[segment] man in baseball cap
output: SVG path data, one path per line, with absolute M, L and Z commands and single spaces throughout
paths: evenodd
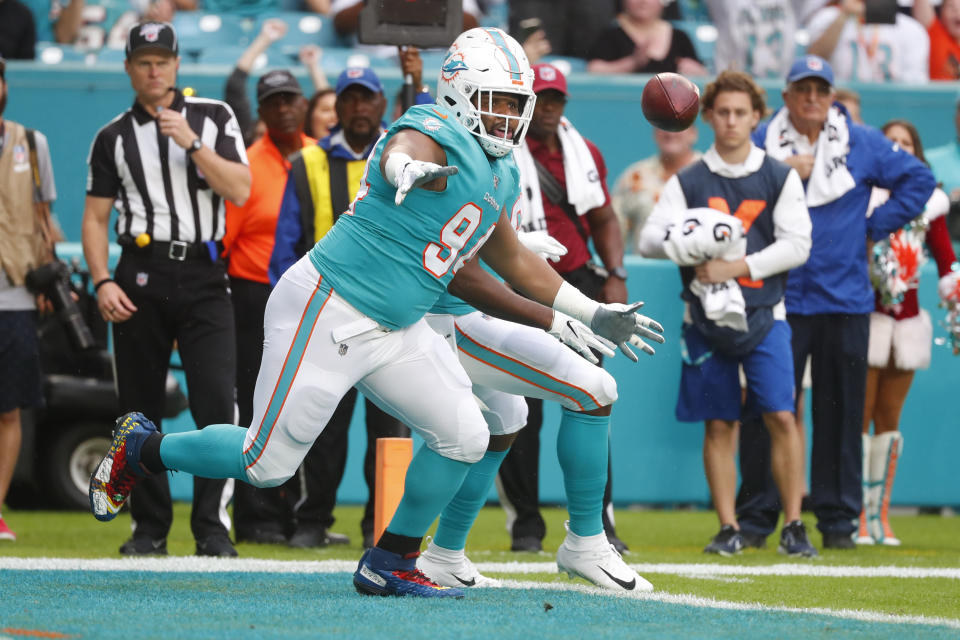
M 547 63 L 542 63 L 533 66 L 533 70 L 535 75 L 533 86 L 534 93 L 539 94 L 543 91 L 548 90 L 556 90 L 564 96 L 568 96 L 567 83 L 564 74 L 556 67 Z
M 342 92 L 351 86 L 356 85 L 363 87 L 374 93 L 383 93 L 383 87 L 378 77 L 372 69 L 368 67 L 349 67 L 342 72 L 338 78 L 335 89 L 336 95 L 340 96 Z
M 300 84 L 291 72 L 285 69 L 281 69 L 268 72 L 259 79 L 257 86 L 257 100 L 258 104 L 262 104 L 268 97 L 278 94 L 290 94 L 302 97 L 303 93 Z
M 130 29 L 125 47 L 126 57 L 129 61 L 137 52 L 150 51 L 158 53 L 167 52 L 176 57 L 179 51 L 177 35 L 172 25 L 166 22 L 159 22 L 149 21 L 140 23 Z

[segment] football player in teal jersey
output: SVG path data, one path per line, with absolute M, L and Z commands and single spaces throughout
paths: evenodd
M 355 201 L 328 234 L 281 278 L 270 297 L 265 314 L 264 354 L 254 395 L 254 418 L 249 428 L 217 424 L 195 433 L 161 435 L 141 413 L 119 418 L 112 447 L 90 480 L 91 509 L 97 519 L 112 520 L 140 476 L 173 468 L 209 478 L 233 477 L 260 486 L 277 486 L 293 474 L 344 393 L 353 386 L 416 430 L 425 440 L 408 469 L 403 500 L 376 546 L 363 553 L 353 583 L 363 594 L 461 597 L 464 591 L 435 584 L 416 569 L 415 561 L 427 529 L 458 491 L 470 467 L 484 456 L 490 435 L 463 368 L 442 337 L 430 329 L 423 317 L 447 288 L 460 268 L 478 254 L 505 280 L 541 305 L 525 299 L 521 305 L 502 285 L 457 293 L 480 308 L 546 328 L 553 324 L 555 311 L 569 315 L 561 338 L 582 350 L 602 336 L 636 359 L 628 344 L 648 349 L 641 336 L 662 342 L 660 324 L 635 313 L 639 305 L 598 304 L 564 283 L 540 257 L 521 246 L 509 221 L 510 208 L 518 196 L 510 152 L 523 140 L 533 109 L 532 72 L 519 44 L 499 29 L 474 29 L 460 36 L 444 62 L 439 82 L 458 82 L 464 88 L 454 97 L 444 92 L 436 105 L 413 107 L 378 141 Z

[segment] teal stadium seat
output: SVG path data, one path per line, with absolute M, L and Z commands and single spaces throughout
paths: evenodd
M 97 62 L 111 64 L 118 63 L 122 64 L 126 58 L 126 53 L 124 49 L 103 47 L 97 53 Z
M 298 48 L 304 45 L 314 44 L 323 48 L 350 47 L 351 43 L 350 39 L 342 37 L 335 30 L 332 18 L 313 13 L 289 11 L 270 14 L 261 17 L 254 30 L 254 34 L 259 33 L 264 21 L 268 19 L 280 19 L 288 25 L 288 32 L 278 44 L 285 48 L 290 47 Z
M 40 42 L 35 45 L 36 60 L 48 65 L 57 65 L 63 63 L 75 63 L 79 62 L 91 65 L 95 63 L 97 59 L 97 54 L 93 50 L 76 48 L 69 45 L 64 45 L 48 42 Z
M 683 20 L 671 22 L 675 28 L 683 31 L 690 37 L 698 56 L 704 65 L 712 72 L 714 71 L 714 51 L 718 33 L 716 28 L 710 22 Z
M 549 63 L 556 66 L 566 75 L 573 73 L 585 72 L 587 67 L 587 61 L 581 58 L 569 56 L 555 56 L 552 55 L 543 57 L 542 62 Z
M 178 35 L 182 56 L 197 59 L 204 50 L 226 46 L 248 46 L 253 35 L 254 19 L 230 14 L 217 14 L 181 11 L 175 15 L 173 23 Z

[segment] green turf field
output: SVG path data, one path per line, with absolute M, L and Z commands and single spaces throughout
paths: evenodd
M 892 518 L 893 527 L 904 544 L 900 547 L 860 547 L 854 551 L 823 551 L 817 560 L 789 560 L 776 553 L 776 536 L 770 537 L 767 550 L 749 550 L 734 558 L 709 557 L 700 551 L 718 527 L 711 511 L 618 510 L 617 529 L 632 551 L 624 558 L 653 583 L 658 591 L 732 602 L 804 609 L 859 610 L 901 616 L 921 616 L 960 621 L 960 517 L 904 516 Z M 87 513 L 7 511 L 3 515 L 18 536 L 17 543 L 0 543 L 0 557 L 48 558 L 120 558 L 116 548 L 129 536 L 129 517 L 123 513 L 112 523 L 100 523 Z M 550 565 L 563 535 L 564 510 L 544 509 L 548 530 L 542 554 L 510 552 L 503 511 L 494 506 L 484 509 L 467 543 L 468 555 L 479 565 L 516 562 L 527 563 L 516 572 L 500 565 L 488 574 L 500 578 L 548 582 L 570 582 Z M 280 560 L 357 560 L 360 554 L 359 507 L 338 507 L 334 530 L 351 535 L 352 545 L 300 551 L 275 545 L 238 544 L 241 558 Z M 175 504 L 175 524 L 167 543 L 171 556 L 190 556 L 195 548 L 189 529 L 189 505 Z M 810 514 L 804 514 L 814 544 L 819 547 L 820 538 Z M 922 570 L 918 576 L 908 577 L 910 570 Z M 690 565 L 689 570 L 669 565 Z

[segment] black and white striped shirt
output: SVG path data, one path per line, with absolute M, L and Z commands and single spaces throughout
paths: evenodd
M 116 198 L 115 206 L 119 213 L 116 225 L 117 235 L 135 238 L 144 232 L 159 242 L 176 240 L 192 243 L 220 240 L 224 234 L 224 200 L 210 188 L 201 172 L 186 153 L 172 138 L 161 134 L 156 120 L 136 101 L 131 108 L 118 116 L 99 131 L 92 145 L 88 159 L 87 196 Z M 238 122 L 229 106 L 218 100 L 184 97 L 178 89 L 170 108 L 180 112 L 205 145 L 227 160 L 248 163 Z

